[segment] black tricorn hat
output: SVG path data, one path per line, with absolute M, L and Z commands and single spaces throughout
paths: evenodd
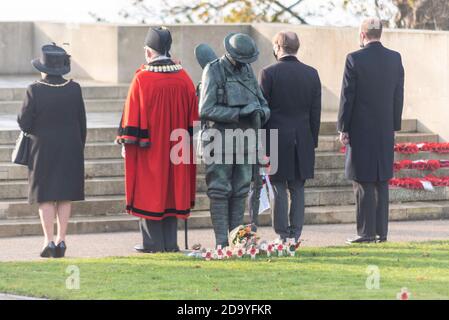
M 167 28 L 163 27 L 150 27 L 146 36 L 145 41 L 145 46 L 155 50 L 160 53 L 164 54 L 168 57 L 170 57 L 169 50 L 170 52 L 172 41 L 172 37 L 170 32 Z
M 31 64 L 39 71 L 51 75 L 62 75 L 66 74 L 70 72 L 70 57 L 64 49 L 58 46 L 54 43 L 42 46 L 42 54 L 40 58 L 32 59 Z

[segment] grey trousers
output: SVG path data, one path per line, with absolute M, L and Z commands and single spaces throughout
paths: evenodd
M 353 184 L 356 201 L 357 232 L 360 237 L 374 238 L 376 235 L 383 239 L 387 239 L 388 229 L 389 203 L 389 194 L 388 183 L 387 181 L 375 182 L 360 182 L 354 181 Z
M 142 233 L 143 239 L 143 247 L 147 250 L 155 252 L 170 252 L 179 250 L 177 243 L 177 218 L 173 217 L 167 217 L 160 221 L 145 219 L 140 219 L 140 228 Z
M 304 180 L 292 180 L 283 182 L 277 181 L 272 181 L 272 184 L 275 196 L 274 202 L 273 219 L 275 232 L 278 234 L 281 239 L 294 238 L 297 242 L 301 235 L 304 222 L 305 201 L 304 192 Z M 290 211 L 288 208 L 288 201 L 287 188 L 289 192 L 291 201 L 290 205 Z

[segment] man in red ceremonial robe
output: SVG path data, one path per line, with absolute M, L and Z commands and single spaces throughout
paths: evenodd
M 193 122 L 198 120 L 198 105 L 195 87 L 191 79 L 182 66 L 172 61 L 169 52 L 172 40 L 169 30 L 162 28 L 150 28 L 145 41 L 145 51 L 147 64 L 142 66 L 136 73 L 130 87 L 119 130 L 117 142 L 124 145 L 126 186 L 126 209 L 128 213 L 141 218 L 140 225 L 143 237 L 143 245 L 138 245 L 134 248 L 140 252 L 168 252 L 179 251 L 177 243 L 177 219 L 187 219 L 194 204 L 196 189 L 196 169 L 193 160 L 192 140 Z M 181 156 L 182 161 L 171 159 L 171 152 L 174 147 L 181 152 L 175 152 L 175 156 Z M 175 134 L 172 138 L 173 132 L 184 132 L 185 135 Z

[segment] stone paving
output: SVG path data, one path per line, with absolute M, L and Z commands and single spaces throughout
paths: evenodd
M 67 257 L 74 258 L 84 258 L 118 256 L 128 256 L 138 254 L 133 251 L 133 246 L 141 242 L 141 238 L 139 232 L 124 232 L 122 233 L 113 233 L 70 235 L 67 239 Z M 440 240 L 449 240 L 449 220 L 431 220 L 433 221 L 390 222 L 390 235 L 389 240 L 394 242 Z M 355 234 L 355 224 L 329 224 L 327 225 L 305 225 L 302 237 L 304 246 L 332 246 L 345 245 L 345 240 Z M 42 237 L 31 237 L 0 238 L 0 262 L 11 261 L 20 261 L 41 260 L 38 255 L 42 245 Z M 199 242 L 205 247 L 213 247 L 214 242 L 212 229 L 196 229 L 189 232 L 189 246 Z M 271 227 L 262 227 L 259 232 L 262 239 L 271 240 L 277 238 Z M 178 239 L 180 247 L 184 249 L 184 232 L 179 230 Z

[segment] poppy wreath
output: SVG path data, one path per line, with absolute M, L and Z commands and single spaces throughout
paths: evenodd
M 426 151 L 438 153 L 449 153 L 449 143 L 424 143 L 422 147 L 419 149 L 422 151 Z
M 437 153 L 442 154 L 449 153 L 449 143 L 432 143 L 427 142 L 418 144 L 410 143 L 403 143 L 395 144 L 394 150 L 398 153 L 405 154 L 415 154 L 421 151 L 424 151 Z
M 445 187 L 449 186 L 449 176 L 437 177 L 433 175 L 429 175 L 423 178 L 421 177 L 412 177 L 392 178 L 389 182 L 389 186 L 418 190 L 426 189 L 423 183 L 427 182 L 436 187 Z M 402 154 L 416 154 L 420 152 L 431 152 L 441 154 L 449 153 L 449 143 L 433 143 L 426 142 L 422 143 L 397 143 L 394 147 L 394 152 Z M 407 159 L 394 162 L 394 171 L 398 172 L 404 169 L 411 169 L 423 171 L 435 171 L 441 168 L 449 168 L 449 160 L 438 160 L 434 159 L 424 160 L 418 160 L 414 161 Z M 346 152 L 346 146 L 343 146 L 340 150 L 341 154 Z
M 428 176 L 424 179 L 432 184 L 433 186 L 440 187 L 444 187 L 449 186 L 449 177 L 447 176 L 442 177 L 438 177 L 431 175 Z
M 403 154 L 415 154 L 419 152 L 420 151 L 418 146 L 416 144 L 410 143 L 402 143 L 400 144 L 395 144 L 394 149 L 395 152 Z
M 389 182 L 389 186 L 404 188 L 409 189 L 420 190 L 424 189 L 424 187 L 421 181 L 424 179 L 416 178 L 392 178 Z
M 397 143 L 394 147 L 394 151 L 401 154 L 415 154 L 423 151 L 436 153 L 443 154 L 449 153 L 449 143 L 432 143 L 427 142 L 418 144 L 412 143 Z M 346 152 L 346 148 L 344 145 L 340 150 L 341 154 Z
M 413 178 L 409 177 L 403 178 L 394 178 L 389 181 L 390 186 L 419 190 L 424 188 L 422 181 L 430 182 L 433 186 L 438 187 L 445 187 L 449 186 L 449 176 L 442 177 L 438 177 L 431 175 L 429 175 L 423 178 Z
M 441 168 L 449 167 L 449 160 L 436 160 L 430 159 L 432 160 L 420 160 L 416 161 L 406 160 L 402 160 L 394 162 L 394 171 L 397 172 L 403 169 L 413 169 L 425 171 L 425 170 L 429 171 L 433 171 L 437 170 Z

